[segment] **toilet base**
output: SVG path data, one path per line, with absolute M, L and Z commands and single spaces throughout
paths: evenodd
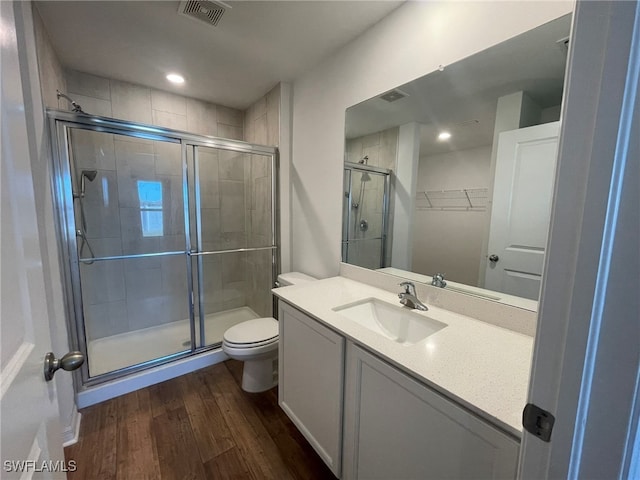
M 278 357 L 265 359 L 244 361 L 242 381 L 242 389 L 247 392 L 252 393 L 257 393 L 266 391 L 274 387 L 278 384 Z

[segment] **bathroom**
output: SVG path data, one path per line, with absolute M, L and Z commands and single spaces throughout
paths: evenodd
M 426 74 L 455 63 L 478 52 L 572 11 L 572 2 L 545 3 L 544 6 L 506 2 L 479 4 L 409 2 L 399 7 L 399 2 L 379 17 L 380 23 L 363 32 L 349 44 L 295 77 L 265 87 L 244 112 L 244 119 L 239 122 L 237 113 L 217 108 L 217 131 L 197 131 L 189 126 L 189 107 L 171 106 L 172 95 L 149 89 L 149 108 L 129 108 L 129 115 L 145 115 L 127 118 L 120 106 L 108 101 L 100 87 L 100 75 L 89 76 L 95 83 L 77 81 L 80 77 L 57 71 L 54 64 L 45 65 L 49 73 L 42 75 L 44 105 L 69 111 L 68 101 L 54 97 L 56 88 L 73 98 L 87 112 L 184 131 L 178 120 L 187 122 L 186 132 L 208 135 L 212 134 L 231 140 L 241 128 L 244 142 L 279 147 L 279 207 L 278 272 L 300 271 L 320 279 L 342 275 L 349 267 L 340 264 L 341 246 L 342 175 L 345 141 L 345 111 L 350 107 Z M 56 278 L 57 249 L 54 216 L 51 206 L 51 189 L 47 175 L 34 175 L 33 183 L 39 212 L 38 229 L 47 232 L 47 240 L 41 240 L 40 250 L 46 253 L 50 278 Z M 45 307 L 54 318 L 52 350 L 59 354 L 70 350 L 65 319 L 62 288 L 58 281 L 44 286 L 49 301 Z M 554 289 L 556 296 L 543 297 L 538 323 L 554 316 L 553 308 L 571 310 L 571 305 L 560 305 L 558 298 L 571 298 L 563 274 L 553 269 L 564 265 L 564 261 L 547 262 L 547 290 Z M 68 373 L 55 376 L 63 429 L 73 432 L 75 394 Z M 559 246 L 550 245 L 549 252 L 560 257 L 572 240 L 569 230 L 573 221 L 565 222 L 566 231 L 558 230 Z M 570 184 L 561 192 L 568 195 L 555 200 L 574 206 L 577 199 L 592 207 Z M 178 375 L 181 367 L 173 365 L 154 372 L 156 382 Z M 570 249 L 572 255 L 588 258 L 588 248 L 596 248 L 585 242 L 585 251 Z M 430 300 L 430 290 L 418 285 L 418 297 Z M 87 195 L 96 194 L 91 189 L 100 185 L 86 177 Z M 251 137 L 252 120 L 261 125 L 262 131 Z M 452 39 L 446 22 L 455 22 L 456 39 Z M 229 268 L 240 284 L 242 272 L 230 264 Z M 353 270 L 360 280 L 372 281 L 367 273 Z M 208 361 L 219 361 L 223 357 L 212 349 Z M 580 276 L 594 283 L 598 269 L 589 274 Z M 45 152 L 37 141 L 29 147 L 38 152 Z M 588 231 L 596 238 L 598 225 L 591 224 Z M 446 308 L 448 300 L 442 291 L 440 307 Z M 121 394 L 134 388 L 121 382 Z M 270 124 L 275 103 L 278 121 Z M 520 315 L 530 321 L 537 316 L 528 312 Z M 50 127 L 40 124 L 34 130 L 41 133 Z M 593 33 L 592 41 L 607 42 Z M 609 87 L 615 92 L 624 91 L 619 85 Z M 111 94 L 118 88 L 109 79 Z M 50 166 L 42 160 L 40 165 L 45 172 Z M 577 343 L 583 337 L 577 334 L 570 339 Z M 162 274 L 157 268 L 146 277 Z M 37 32 L 38 16 L 34 14 L 33 20 Z M 600 217 L 595 212 L 591 218 L 596 223 Z M 634 18 L 628 11 L 620 17 Z M 40 44 L 37 48 L 40 53 L 47 47 Z M 552 226 L 560 223 L 561 217 L 556 217 Z M 575 61 L 580 60 L 578 43 Z M 624 337 L 619 328 L 614 334 Z M 276 273 L 269 271 L 272 282 Z M 566 388 L 577 386 L 569 381 Z M 480 27 L 490 23 L 493 28 Z M 407 51 L 406 44 L 415 46 Z M 219 144 L 210 148 L 225 148 Z

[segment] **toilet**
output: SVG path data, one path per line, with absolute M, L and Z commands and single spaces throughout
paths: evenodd
M 226 330 L 223 336 L 222 349 L 226 355 L 233 359 L 244 362 L 242 382 L 242 389 L 247 392 L 255 393 L 265 391 L 277 385 L 278 381 L 278 365 L 277 367 L 279 330 L 277 320 L 271 317 L 248 320 L 235 325 Z M 298 272 L 290 272 L 278 276 L 278 287 L 303 284 L 317 279 Z

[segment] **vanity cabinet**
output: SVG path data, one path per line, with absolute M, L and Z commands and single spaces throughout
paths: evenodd
M 518 440 L 504 433 L 452 401 L 329 328 L 286 303 L 279 301 L 279 404 L 339 479 L 515 479 L 519 447 Z
M 343 337 L 289 305 L 280 301 L 279 306 L 279 403 L 281 407 L 337 477 L 340 477 L 341 463 L 343 381 L 345 341 Z
M 392 478 L 415 479 L 492 479 L 515 478 L 517 466 L 519 443 L 439 394 L 359 347 L 349 342 L 347 348 L 344 412 L 343 479 L 387 479 Z

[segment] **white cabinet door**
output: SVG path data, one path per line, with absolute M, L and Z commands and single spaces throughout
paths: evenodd
M 343 479 L 478 479 L 515 478 L 519 443 L 443 397 L 360 348 L 348 342 L 345 394 L 345 407 Z
M 340 477 L 341 459 L 343 373 L 344 367 L 344 338 L 287 304 L 279 301 L 279 405 L 302 433 L 336 476 Z
M 556 164 L 559 130 L 559 121 L 500 133 L 499 137 L 487 259 L 485 288 L 534 300 L 538 300 L 550 218 Z

